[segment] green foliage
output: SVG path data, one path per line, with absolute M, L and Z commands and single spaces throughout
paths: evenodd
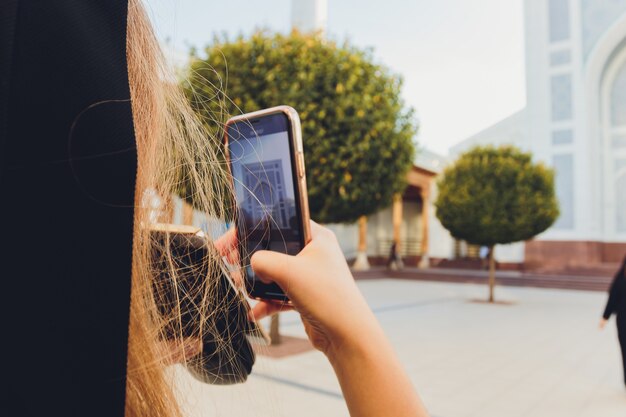
M 513 146 L 496 147 L 477 147 L 461 155 L 453 166 L 447 167 L 438 183 L 439 194 L 436 202 L 437 216 L 445 228 L 449 230 L 453 237 L 475 244 L 486 245 L 503 244 L 530 239 L 550 227 L 558 217 L 559 211 L 554 189 L 554 175 L 552 170 L 539 163 L 533 163 L 531 154 L 522 152 Z
M 401 79 L 373 61 L 370 52 L 359 50 L 346 44 L 340 45 L 313 35 L 304 35 L 296 32 L 286 35 L 258 32 L 248 38 L 240 37 L 231 42 L 226 38 L 217 38 L 205 50 L 206 58 L 193 56 L 188 80 L 184 86 L 192 105 L 208 126 L 216 126 L 215 121 L 224 122 L 229 116 L 284 104 L 298 110 L 302 125 L 311 217 L 321 222 L 353 222 L 361 215 L 371 214 L 390 204 L 394 193 L 403 190 L 407 171 L 411 165 L 414 154 L 413 138 L 417 129 L 412 110 L 406 107 L 400 97 Z

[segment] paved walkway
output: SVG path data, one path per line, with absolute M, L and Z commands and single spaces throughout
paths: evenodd
M 601 292 L 505 287 L 498 288 L 495 297 L 510 304 L 493 305 L 472 301 L 487 296 L 484 285 L 439 283 L 390 279 L 358 281 L 359 285 L 391 340 L 433 417 L 622 417 L 626 415 L 626 391 L 622 382 L 621 359 L 613 321 L 604 332 L 597 331 L 597 322 L 607 297 Z M 312 351 L 280 359 L 260 357 L 248 382 L 240 386 L 220 387 L 199 384 L 179 370 L 177 376 L 182 394 L 187 400 L 187 416 L 330 417 L 348 416 L 340 390 L 329 365 L 319 352 Z M 281 318 L 283 335 L 305 336 L 296 313 L 287 313 Z

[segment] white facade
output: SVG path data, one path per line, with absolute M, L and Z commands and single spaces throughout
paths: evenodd
M 327 22 L 327 0 L 292 0 L 291 5 L 291 17 L 292 27 L 304 33 L 313 32 L 318 32 L 325 33 Z
M 538 238 L 545 240 L 616 242 L 626 242 L 626 0 L 525 0 L 527 108 L 451 148 L 451 154 L 455 156 L 475 145 L 511 143 L 533 153 L 536 159 L 554 168 L 556 172 L 556 187 L 562 213 L 555 225 Z
M 452 159 L 456 159 L 460 154 L 468 149 L 478 145 L 491 144 L 497 146 L 507 144 L 515 144 L 519 145 L 524 143 L 524 138 L 526 134 L 524 126 L 526 121 L 526 111 L 523 109 L 513 114 L 473 136 L 454 146 L 449 149 L 449 153 Z
M 386 257 L 393 237 L 392 207 L 390 206 L 368 217 L 367 232 L 367 257 Z M 429 191 L 428 209 L 429 239 L 427 256 L 431 258 L 449 259 L 454 257 L 454 240 L 437 219 L 434 204 L 437 194 L 436 184 L 433 182 Z M 423 237 L 421 203 L 417 201 L 405 201 L 403 204 L 400 230 L 401 250 L 402 256 L 415 255 Z M 327 225 L 336 235 L 346 258 L 353 259 L 357 256 L 358 248 L 358 223 L 351 224 L 333 224 Z M 414 162 L 414 166 L 435 173 L 440 173 L 448 163 L 448 159 L 444 157 L 426 149 L 419 149 Z

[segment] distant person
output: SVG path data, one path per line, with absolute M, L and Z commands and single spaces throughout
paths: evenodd
M 601 321 L 599 325 L 600 329 L 604 329 L 608 320 L 614 312 L 616 315 L 616 321 L 618 333 L 618 337 L 621 348 L 624 372 L 624 381 L 626 385 L 626 256 L 625 256 L 619 269 L 615 275 L 609 291 L 609 298 Z
M 389 255 L 386 266 L 388 268 L 392 268 L 397 269 L 401 267 L 402 265 L 400 257 L 397 248 L 397 242 L 393 241 L 391 246 L 390 249 Z

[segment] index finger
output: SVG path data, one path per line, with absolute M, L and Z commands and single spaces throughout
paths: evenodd
M 264 300 L 259 302 L 252 307 L 250 314 L 253 321 L 259 320 L 268 316 L 272 315 L 276 313 L 290 311 L 294 310 L 294 307 L 290 305 L 283 302 L 273 301 L 268 301 Z

